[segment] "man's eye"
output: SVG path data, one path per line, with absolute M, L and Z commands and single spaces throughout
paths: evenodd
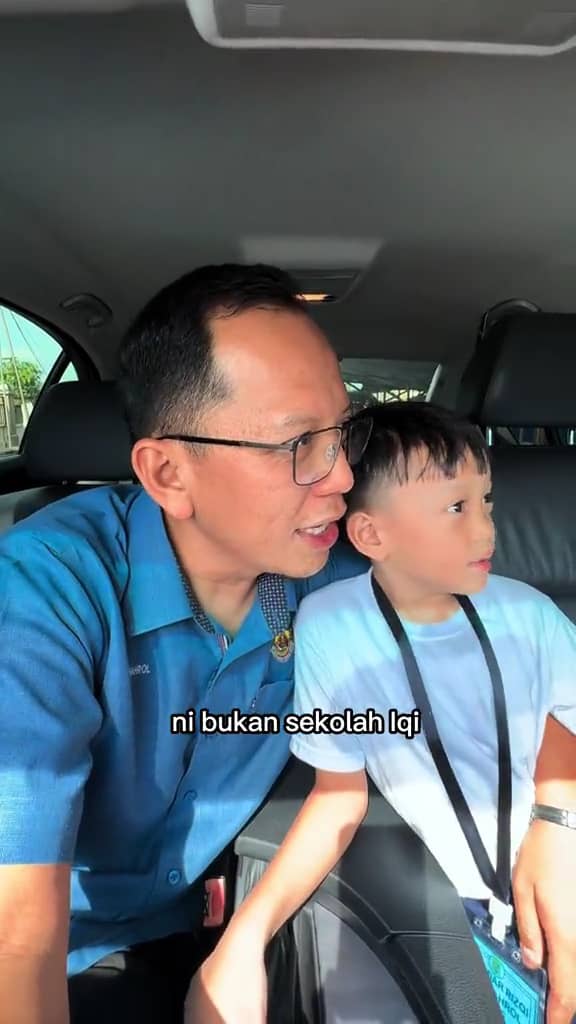
M 493 494 L 490 492 L 484 496 L 484 503 L 492 505 L 493 503 Z
M 302 435 L 298 438 L 300 448 L 304 448 L 309 447 L 312 442 L 313 444 L 313 435 L 310 433 Z
M 449 507 L 448 511 L 450 512 L 454 511 L 459 513 L 463 511 L 464 501 L 459 501 L 455 503 L 454 503 Z

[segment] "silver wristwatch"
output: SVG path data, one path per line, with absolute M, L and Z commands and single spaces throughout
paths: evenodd
M 542 820 L 567 827 L 572 829 L 576 829 L 576 811 L 559 808 L 553 806 L 541 804 L 534 804 L 532 807 L 530 821 L 537 820 Z

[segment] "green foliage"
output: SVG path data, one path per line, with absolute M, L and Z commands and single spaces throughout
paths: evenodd
M 40 391 L 42 384 L 41 369 L 32 362 L 16 358 L 6 357 L 1 360 L 2 366 L 0 377 L 0 383 L 3 382 L 9 393 L 19 399 L 22 391 L 25 400 L 34 402 Z

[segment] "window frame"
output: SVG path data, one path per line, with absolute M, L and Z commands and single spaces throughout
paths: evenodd
M 437 358 L 416 360 L 390 356 L 348 356 L 340 355 L 339 359 L 340 369 L 347 394 L 355 411 L 374 404 L 386 404 L 392 401 L 418 400 L 428 402 L 432 400 L 444 373 L 445 365 Z M 430 376 L 424 388 L 420 387 L 417 381 L 409 380 L 405 383 L 399 384 L 387 379 L 386 364 L 393 364 L 397 367 L 401 364 L 405 366 L 408 378 L 412 364 L 430 367 Z M 371 364 L 378 363 L 382 364 L 382 370 L 370 372 L 370 365 L 365 369 L 359 364 L 363 363 Z M 378 393 L 368 384 L 372 380 L 380 380 L 381 389 Z M 377 394 L 390 395 L 382 400 L 376 398 Z M 353 387 L 356 383 L 363 385 L 358 391 Z M 350 361 L 359 365 L 353 367 L 346 366 Z M 366 401 L 365 395 L 370 396 Z
M 27 424 L 21 439 L 19 450 L 0 455 L 0 471 L 4 479 L 4 471 L 9 472 L 10 468 L 15 469 L 20 465 L 27 434 L 30 424 L 35 416 L 38 404 L 42 396 L 47 389 L 60 381 L 69 366 L 73 366 L 79 381 L 100 380 L 100 375 L 92 360 L 78 342 L 68 333 L 37 314 L 32 313 L 18 304 L 3 298 L 0 294 L 0 308 L 10 311 L 32 323 L 52 338 L 59 347 L 60 351 L 43 384 L 35 401 Z M 1 494 L 4 487 L 0 487 Z

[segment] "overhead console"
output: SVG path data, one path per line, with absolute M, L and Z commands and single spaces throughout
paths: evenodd
M 291 48 L 409 51 L 545 57 L 563 53 L 576 48 L 576 13 L 545 12 L 537 13 L 505 5 L 490 7 L 475 4 L 476 10 L 464 9 L 459 0 L 446 0 L 434 4 L 427 0 L 353 0 L 252 0 L 246 3 L 235 0 L 187 0 L 187 4 L 199 34 L 206 42 L 217 47 L 270 49 Z

